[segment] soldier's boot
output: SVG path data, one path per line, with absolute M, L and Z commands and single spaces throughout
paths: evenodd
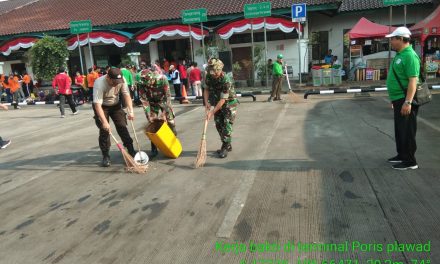
M 158 156 L 158 150 L 156 146 L 155 146 L 153 142 L 151 142 L 151 152 L 149 156 L 151 160 L 152 159 Z
M 223 146 L 219 154 L 219 158 L 223 158 L 222 159 L 227 157 L 228 155 L 228 151 L 229 153 L 228 149 L 231 149 L 232 151 L 232 148 L 230 144 L 229 143 L 225 143 L 224 148 Z
M 216 151 L 219 155 L 220 153 L 221 152 L 223 148 L 227 148 L 225 149 L 229 152 L 232 152 L 232 148 L 231 144 L 227 143 L 223 143 L 221 149 L 219 149 Z

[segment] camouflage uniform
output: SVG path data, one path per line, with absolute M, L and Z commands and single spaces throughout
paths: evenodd
M 145 108 L 145 113 L 149 122 L 151 122 L 150 117 L 151 112 L 157 116 L 159 116 L 160 111 L 165 114 L 166 119 L 171 129 L 175 132 L 175 127 L 174 112 L 172 108 L 171 101 L 171 94 L 169 88 L 169 84 L 168 79 L 164 75 L 154 72 L 148 71 L 141 73 L 141 79 L 139 84 L 141 99 Z
M 169 126 L 175 135 L 177 135 L 175 127 L 175 115 L 171 103 L 171 95 L 169 87 L 169 83 L 166 76 L 155 71 L 144 70 L 141 74 L 140 82 L 138 84 L 139 92 L 142 103 L 145 108 L 145 113 L 148 120 L 151 123 L 153 120 L 150 119 L 152 114 L 159 118 L 159 112 L 163 113 Z M 157 147 L 151 142 L 152 153 L 152 157 L 157 156 Z
M 221 99 L 227 99 L 221 110 L 220 110 L 214 114 L 214 120 L 223 145 L 222 147 L 226 146 L 230 146 L 232 139 L 233 125 L 236 115 L 238 100 L 237 100 L 232 78 L 223 72 L 220 78 L 213 78 L 211 74 L 207 74 L 206 78 L 206 82 L 205 89 L 208 89 L 209 93 L 209 102 L 211 106 L 215 107 Z

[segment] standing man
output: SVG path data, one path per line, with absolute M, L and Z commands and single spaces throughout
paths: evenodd
M 172 65 L 170 67 L 170 76 L 173 83 L 176 98 L 180 98 L 178 99 L 182 102 L 181 86 L 181 82 L 180 73 L 175 67 L 176 66 Z
M 78 110 L 76 108 L 73 98 L 71 87 L 71 81 L 70 77 L 66 74 L 66 71 L 64 67 L 60 67 L 58 73 L 55 77 L 52 84 L 53 89 L 56 90 L 56 93 L 59 94 L 60 100 L 60 106 L 61 118 L 65 118 L 65 111 L 64 107 L 66 99 L 67 98 L 68 103 L 72 111 L 73 115 L 77 115 L 78 114 Z
M 192 69 L 189 76 L 190 76 L 190 81 L 193 91 L 193 95 L 196 96 L 203 96 L 202 91 L 202 83 L 201 85 L 202 75 L 201 71 L 198 67 L 197 61 L 192 64 Z
M 31 97 L 31 93 L 34 91 L 32 91 L 31 82 L 32 81 L 31 78 L 27 72 L 24 72 L 23 81 L 23 85 L 26 89 L 25 90 L 25 96 L 27 97 Z
M 226 158 L 228 154 L 232 149 L 231 143 L 232 139 L 233 125 L 236 115 L 238 102 L 233 84 L 233 80 L 223 72 L 224 65 L 220 59 L 210 59 L 208 63 L 206 81 L 206 86 L 204 90 L 204 102 L 206 107 L 208 120 L 214 119 L 218 133 L 219 133 L 222 143 L 221 149 L 217 151 L 220 158 Z M 211 106 L 215 107 L 211 110 Z
M 420 72 L 420 60 L 410 44 L 410 40 L 411 32 L 405 27 L 399 27 L 392 33 L 385 37 L 390 38 L 392 47 L 397 53 L 390 67 L 387 79 L 387 86 L 390 100 L 392 101 L 394 112 L 395 137 L 397 152 L 397 156 L 388 160 L 391 163 L 396 163 L 392 168 L 399 170 L 418 169 L 418 165 L 415 157 L 415 153 L 417 149 L 416 138 L 418 106 L 413 102 L 419 80 Z
M 8 147 L 11 143 L 11 140 L 3 140 L 1 136 L 0 138 L 0 149 L 4 149 Z M 0 103 L 0 109 L 8 111 L 6 110 L 8 110 L 8 106 Z
M 281 100 L 281 91 L 283 80 L 284 75 L 283 66 L 283 56 L 284 55 L 280 54 L 277 56 L 277 60 L 273 65 L 273 71 L 272 73 L 273 77 L 273 81 L 271 94 L 269 98 L 268 97 L 268 102 L 277 101 L 277 100 Z
M 127 85 L 124 80 L 121 70 L 116 68 L 111 68 L 107 74 L 97 79 L 95 82 L 93 90 L 93 108 L 95 115 L 94 119 L 96 124 L 99 129 L 99 144 L 103 157 L 101 166 L 108 167 L 111 165 L 110 157 L 109 153 L 111 144 L 110 136 L 111 130 L 109 122 L 111 118 L 121 139 L 129 154 L 134 157 L 136 153 L 133 147 L 133 141 L 127 128 L 127 116 L 129 120 L 134 120 L 134 116 L 131 97 Z M 119 102 L 119 94 L 121 93 L 127 109 L 127 114 L 123 110 L 121 105 Z
M 130 91 L 131 98 L 134 98 L 134 92 L 133 79 L 133 75 L 130 69 L 131 67 L 131 65 L 127 65 L 125 68 L 121 68 L 121 70 L 122 74 L 126 81 L 129 89 Z
M 20 109 L 19 105 L 18 107 L 19 101 L 19 92 L 20 86 L 18 77 L 11 74 L 9 77 L 8 81 L 10 90 L 10 94 L 12 95 L 12 103 L 14 107 L 14 109 Z
M 151 69 L 144 70 L 141 74 L 141 79 L 139 83 L 139 91 L 141 96 L 141 100 L 144 107 L 147 120 L 151 123 L 156 119 L 159 119 L 159 111 L 166 120 L 173 133 L 177 136 L 175 125 L 175 116 L 171 102 L 171 96 L 168 79 L 165 75 L 163 75 L 159 68 L 153 65 Z M 151 141 L 151 153 L 150 157 L 153 158 L 159 154 L 157 148 Z
M 98 73 L 93 70 L 93 68 L 88 69 L 87 82 L 89 97 L 89 102 L 93 103 L 93 91 L 94 83 L 99 77 Z

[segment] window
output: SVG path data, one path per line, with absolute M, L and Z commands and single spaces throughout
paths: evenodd
M 267 31 L 267 41 L 274 41 L 292 39 L 297 39 L 298 35 L 295 31 L 291 33 L 285 33 L 281 31 Z M 250 43 L 252 42 L 251 37 L 251 33 L 247 33 L 245 34 L 239 34 L 231 35 L 233 36 L 229 39 L 229 43 L 232 44 Z M 264 32 L 257 32 L 259 33 L 254 33 L 254 42 L 264 42 Z
M 328 42 L 329 38 L 329 34 L 328 31 L 321 31 L 319 32 L 312 32 L 311 35 L 310 42 L 311 40 L 312 50 L 312 59 L 315 60 L 323 60 L 327 53 L 329 48 Z

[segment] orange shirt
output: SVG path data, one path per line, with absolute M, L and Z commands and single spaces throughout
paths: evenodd
M 88 87 L 91 88 L 93 88 L 95 80 L 100 77 L 99 76 L 98 73 L 95 72 L 89 73 L 87 76 Z
M 31 80 L 30 76 L 26 74 L 25 76 L 24 74 L 23 81 L 25 84 L 30 84 Z
M 13 76 L 9 77 L 9 84 L 11 91 L 11 93 L 15 93 L 20 87 L 19 81 L 18 77 L 11 77 Z

